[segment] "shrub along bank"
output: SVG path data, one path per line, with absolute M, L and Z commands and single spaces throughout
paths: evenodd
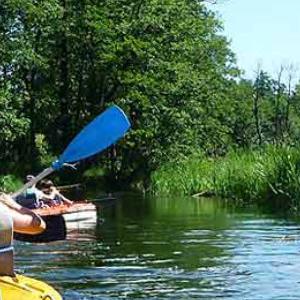
M 159 194 L 174 193 L 178 194 L 203 196 L 214 195 L 228 199 L 233 199 L 245 202 L 255 202 L 274 201 L 289 209 L 298 210 L 300 199 L 300 150 L 295 148 L 269 146 L 261 150 L 233 151 L 229 153 L 224 157 L 212 159 L 200 154 L 189 157 L 182 161 L 166 165 L 154 173 L 152 177 L 152 189 L 154 193 Z

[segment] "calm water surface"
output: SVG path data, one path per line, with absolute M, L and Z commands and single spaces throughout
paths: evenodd
M 68 240 L 46 244 L 33 244 L 16 242 L 16 263 L 19 272 L 45 281 L 56 287 L 66 300 L 115 299 L 133 298 L 140 299 L 217 299 L 278 299 L 287 300 L 300 298 L 300 227 L 298 223 L 280 218 L 251 209 L 241 209 L 227 208 L 219 201 L 212 199 L 145 199 L 132 195 L 127 195 L 115 202 L 107 203 L 101 207 L 97 225 L 93 228 L 70 235 Z

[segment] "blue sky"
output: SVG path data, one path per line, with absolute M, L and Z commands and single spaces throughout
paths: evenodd
M 216 10 L 223 21 L 224 25 L 224 33 L 231 41 L 231 48 L 236 54 L 239 66 L 246 71 L 245 76 L 252 79 L 259 63 L 264 70 L 274 75 L 282 64 L 293 64 L 298 67 L 300 66 L 300 0 L 217 0 L 220 2 L 212 6 L 214 10 Z

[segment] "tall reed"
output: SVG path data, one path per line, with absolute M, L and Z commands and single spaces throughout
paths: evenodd
M 198 193 L 203 194 L 211 193 L 226 198 L 231 198 L 249 202 L 274 198 L 287 202 L 289 206 L 297 207 L 300 202 L 300 152 L 297 148 L 269 146 L 257 151 L 246 150 L 232 151 L 225 156 L 217 159 L 208 158 L 203 155 L 199 154 L 189 157 L 182 161 L 164 166 L 153 174 L 152 179 L 152 189 L 156 194 L 171 193 L 190 195 Z

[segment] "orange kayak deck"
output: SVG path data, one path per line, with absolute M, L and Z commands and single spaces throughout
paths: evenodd
M 70 205 L 64 205 L 66 204 L 61 205 L 43 208 L 36 209 L 32 209 L 32 211 L 41 216 L 54 216 L 67 214 L 85 211 L 94 211 L 96 210 L 96 206 L 94 204 L 82 201 L 78 202 L 76 202 Z

